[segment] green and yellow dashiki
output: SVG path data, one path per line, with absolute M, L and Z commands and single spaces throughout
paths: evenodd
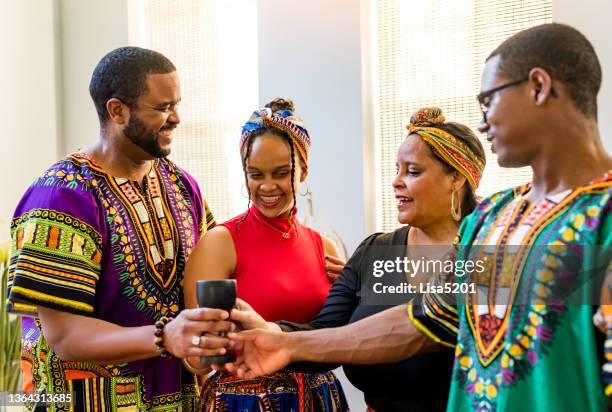
M 31 185 L 19 203 L 11 224 L 12 244 L 8 283 L 8 299 L 10 310 L 23 315 L 22 348 L 22 366 L 25 390 L 52 393 L 74 392 L 73 404 L 56 404 L 50 410 L 192 410 L 197 400 L 194 377 L 182 367 L 180 360 L 157 357 L 123 364 L 103 365 L 86 362 L 62 361 L 44 339 L 36 314 L 38 305 L 70 313 L 93 317 L 126 327 L 151 325 L 163 315 L 175 317 L 183 307 L 183 273 L 186 259 L 196 244 L 202 232 L 214 225 L 214 220 L 203 200 L 195 180 L 167 159 L 156 159 L 142 186 L 126 179 L 111 176 L 84 153 L 77 152 L 56 163 Z
M 455 346 L 456 354 L 447 411 L 607 411 L 598 354 L 603 354 L 603 344 L 598 345 L 592 319 L 602 280 L 610 264 L 612 244 L 612 173 L 608 172 L 590 184 L 550 196 L 538 203 L 529 203 L 526 198 L 531 184 L 498 193 L 483 201 L 461 225 L 458 240 L 458 260 L 482 261 L 481 273 L 474 272 L 466 281 L 476 283 L 477 292 L 459 297 L 457 307 L 449 305 L 448 297 L 430 294 L 407 306 L 414 325 L 431 338 L 447 346 Z

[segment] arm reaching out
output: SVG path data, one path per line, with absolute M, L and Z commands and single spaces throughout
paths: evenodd
M 127 362 L 159 356 L 154 343 L 154 326 L 124 327 L 99 319 L 72 314 L 51 309 L 40 307 L 39 314 L 44 335 L 52 349 L 64 360 L 87 361 L 106 364 Z M 197 357 L 224 354 L 228 343 L 226 338 L 208 336 L 200 340 L 197 346 L 192 343 L 192 338 L 209 332 L 228 331 L 234 326 L 228 320 L 228 313 L 219 309 L 199 308 L 184 310 L 164 328 L 164 346 L 168 352 L 180 358 L 191 356 Z
M 324 362 L 348 364 L 370 364 L 394 362 L 408 358 L 416 354 L 431 351 L 437 349 L 437 344 L 422 334 L 412 323 L 407 313 L 405 305 L 400 305 L 346 326 L 305 332 L 283 333 L 277 331 L 258 329 L 229 334 L 230 339 L 243 342 L 243 357 L 237 363 L 225 365 L 227 369 L 241 378 L 249 379 L 275 372 L 296 361 Z

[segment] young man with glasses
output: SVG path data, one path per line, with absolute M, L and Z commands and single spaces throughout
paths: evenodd
M 478 129 L 486 134 L 501 167 L 532 167 L 533 182 L 489 196 L 462 224 L 458 244 L 458 260 L 484 261 L 485 272 L 459 281 L 475 283 L 478 293 L 459 296 L 455 308 L 439 295 L 424 295 L 405 306 L 393 308 L 342 328 L 284 334 L 259 330 L 247 331 L 231 337 L 244 343 L 244 363 L 227 366 L 239 375 L 251 376 L 271 371 L 297 360 L 366 364 L 397 361 L 421 352 L 434 350 L 438 344 L 454 346 L 456 355 L 448 411 L 535 411 L 539 410 L 596 411 L 608 410 L 600 373 L 600 358 L 604 351 L 603 338 L 592 325 L 593 305 L 599 302 L 602 278 L 610 271 L 612 244 L 612 160 L 602 146 L 597 125 L 597 95 L 601 82 L 601 69 L 593 47 L 583 35 L 567 25 L 547 24 L 522 31 L 503 42 L 487 59 L 478 98 L 484 115 Z

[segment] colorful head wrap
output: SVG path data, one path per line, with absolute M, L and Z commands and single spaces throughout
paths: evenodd
M 286 132 L 289 136 L 297 150 L 306 164 L 308 160 L 308 152 L 311 145 L 310 138 L 301 118 L 295 115 L 292 110 L 285 109 L 272 112 L 271 108 L 263 108 L 254 112 L 242 128 L 241 140 L 240 145 L 243 157 L 247 141 L 254 131 L 266 126 L 275 128 Z
M 410 132 L 419 135 L 446 163 L 465 176 L 470 186 L 475 193 L 484 170 L 484 163 L 469 147 L 466 143 L 447 132 L 436 126 L 444 124 L 445 118 L 440 108 L 435 107 L 419 109 L 411 118 L 410 122 L 406 127 Z

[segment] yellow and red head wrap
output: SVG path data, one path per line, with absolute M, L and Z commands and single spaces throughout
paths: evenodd
M 467 180 L 474 193 L 478 186 L 484 170 L 484 163 L 470 148 L 466 143 L 437 126 L 444 124 L 445 118 L 440 108 L 435 107 L 421 108 L 411 117 L 410 122 L 406 127 L 410 132 L 418 135 L 431 147 L 433 151 L 441 157 L 445 162 L 464 176 Z

